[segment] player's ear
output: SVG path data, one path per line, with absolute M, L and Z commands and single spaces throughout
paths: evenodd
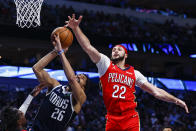
M 128 57 L 128 54 L 125 53 L 125 59 L 129 58 Z

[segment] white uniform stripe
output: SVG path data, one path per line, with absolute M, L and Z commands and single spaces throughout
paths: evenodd
M 101 59 L 100 60 L 96 65 L 98 69 L 99 76 L 102 77 L 106 72 L 110 65 L 111 61 L 110 60 L 106 55 L 102 54 L 101 55 Z M 139 87 L 143 85 L 143 83 L 147 82 L 147 80 L 144 76 L 144 75 L 141 74 L 138 70 L 134 70 L 136 79 L 136 86 L 140 86 Z

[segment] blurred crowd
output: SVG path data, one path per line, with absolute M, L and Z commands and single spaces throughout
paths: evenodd
M 37 32 L 51 32 L 55 28 L 59 26 L 63 26 L 66 19 L 68 19 L 67 16 L 73 14 L 71 13 L 76 13 L 77 18 L 80 14 L 84 16 L 81 23 L 81 27 L 84 33 L 88 36 L 92 43 L 97 45 L 106 47 L 106 42 L 103 42 L 103 40 L 112 40 L 128 42 L 145 43 L 151 43 L 152 45 L 158 43 L 165 43 L 181 45 L 182 47 L 186 46 L 186 48 L 180 48 L 181 52 L 189 52 L 189 45 L 193 46 L 196 42 L 196 27 L 191 27 L 188 25 L 182 27 L 177 25 L 171 20 L 165 21 L 164 24 L 159 24 L 149 20 L 148 21 L 142 21 L 141 19 L 137 19 L 133 17 L 128 17 L 124 15 L 116 14 L 104 14 L 104 12 L 96 12 L 84 10 L 80 12 L 76 12 L 72 7 L 68 7 L 65 5 L 61 5 L 53 6 L 43 3 L 41 11 L 41 26 L 34 30 L 40 30 Z M 43 55 L 39 49 L 35 51 L 31 49 L 23 51 L 22 49 L 18 48 L 18 53 L 21 57 L 20 56 L 21 61 L 17 60 L 20 58 L 2 58 L 0 62 L 2 61 L 6 64 L 10 65 L 25 66 L 31 66 L 35 64 Z M 9 0 L 0 0 L 0 26 L 16 26 L 16 8 L 14 2 Z M 93 72 L 96 72 L 96 67 L 93 63 L 88 60 L 83 59 L 82 58 L 80 62 L 70 56 L 70 60 L 74 69 L 77 70 L 81 70 Z M 50 64 L 48 68 L 57 69 L 61 68 L 61 63 L 60 65 L 57 59 Z M 174 70 L 176 78 L 183 76 L 178 74 L 182 71 L 177 71 L 177 74 Z M 34 52 L 32 56 L 25 55 L 23 54 L 29 52 Z M 3 30 L 2 35 L 6 35 Z M 18 36 L 23 37 L 23 33 Z M 166 73 L 163 77 L 168 77 Z M 44 35 L 46 33 L 42 33 L 40 36 Z M 49 51 L 45 51 L 44 54 Z M 179 70 L 184 70 L 180 68 L 179 68 Z
M 162 131 L 163 127 L 168 127 L 173 129 L 173 131 L 196 131 L 196 115 L 195 111 L 196 105 L 195 101 L 196 97 L 195 92 L 191 92 L 185 93 L 185 91 L 168 90 L 170 93 L 186 101 L 190 109 L 190 114 L 186 114 L 184 109 L 173 104 L 160 101 L 156 99 L 150 95 L 144 92 L 137 88 L 136 94 L 138 105 L 137 110 L 140 115 L 141 131 Z M 105 120 L 106 110 L 103 101 L 102 97 L 102 93 L 100 89 L 97 84 L 90 84 L 89 88 L 87 91 L 87 100 L 83 106 L 81 111 L 78 116 L 74 119 L 72 123 L 65 131 L 104 131 L 105 125 Z M 23 86 L 17 85 L 8 87 L 0 85 L 0 110 L 3 106 L 10 105 L 17 107 L 21 105 L 31 91 L 33 86 Z M 26 116 L 28 121 L 28 125 L 31 126 L 36 113 L 44 96 L 45 92 L 46 91 L 42 91 L 33 101 L 30 106 L 27 112 Z
M 165 21 L 165 24 L 156 24 L 151 21 L 147 22 L 138 19 L 117 14 L 113 15 L 107 15 L 102 12 L 89 12 L 85 10 L 81 12 L 75 12 L 73 8 L 65 5 L 57 6 L 54 7 L 49 5 L 43 4 L 41 12 L 41 25 L 40 29 L 45 30 L 53 29 L 58 26 L 62 26 L 68 15 L 74 13 L 78 16 L 80 14 L 84 16 L 81 27 L 86 34 L 90 34 L 93 36 L 101 36 L 111 38 L 125 38 L 129 40 L 159 43 L 166 43 L 188 44 L 192 44 L 196 42 L 196 28 L 192 28 L 188 25 L 185 27 L 181 27 L 177 25 L 172 21 Z M 192 113 L 188 116 L 181 108 L 169 103 L 162 102 L 139 90 L 136 93 L 138 104 L 138 110 L 140 114 L 141 126 L 141 131 L 160 131 L 164 127 L 170 127 L 177 131 L 192 131 L 196 130 L 196 113 Z M 105 125 L 105 117 L 106 111 L 103 102 L 101 92 L 97 85 L 93 85 L 89 88 L 94 89 L 87 92 L 88 97 L 86 103 L 85 103 L 81 112 L 67 130 L 70 131 L 104 131 Z M 0 110 L 4 106 L 10 104 L 14 106 L 19 107 L 25 99 L 28 94 L 31 90 L 31 88 L 21 87 L 14 87 L 10 90 L 6 90 L 6 87 L 0 87 Z M 0 0 L 0 25 L 15 25 L 16 19 L 16 7 L 12 0 Z M 32 103 L 27 113 L 27 118 L 30 124 L 31 124 L 35 115 L 44 96 L 44 91 Z M 127 8 L 127 1 L 111 0 L 98 1 L 90 0 L 85 0 L 88 2 L 94 2 L 102 4 L 110 4 L 114 6 L 118 6 Z M 195 109 L 195 95 L 193 92 L 188 96 L 182 92 L 173 92 L 172 93 L 182 99 L 192 99 L 192 108 Z M 38 54 L 29 58 L 25 58 L 24 62 L 19 64 L 26 66 L 31 66 L 41 58 L 41 54 Z M 89 71 L 95 71 L 95 66 L 85 62 L 80 66 Z M 49 65 L 53 69 L 61 66 L 57 59 Z M 143 9 L 135 8 L 135 10 L 140 11 L 145 10 Z M 183 96 L 189 97 L 187 98 L 183 98 Z M 78 67 L 74 67 L 76 70 Z
M 40 29 L 47 31 L 63 25 L 68 16 L 75 12 L 77 16 L 80 14 L 84 16 L 81 26 L 86 35 L 98 36 L 111 38 L 119 38 L 128 40 L 157 43 L 175 43 L 184 45 L 196 43 L 196 27 L 191 27 L 188 25 L 184 27 L 177 26 L 173 21 L 167 21 L 163 24 L 156 24 L 151 21 L 147 22 L 131 17 L 127 17 L 119 14 L 107 15 L 102 12 L 89 12 L 85 10 L 81 12 L 77 12 L 71 7 L 66 7 L 66 5 L 58 5 L 54 7 L 50 5 L 43 4 L 41 12 L 41 25 Z M 138 111 L 140 115 L 141 125 L 141 131 L 159 131 L 168 126 L 176 131 L 192 131 L 196 130 L 196 113 L 185 114 L 184 110 L 172 104 L 162 102 L 145 93 L 138 89 L 136 93 L 138 104 Z M 82 110 L 67 130 L 68 131 L 104 131 L 105 125 L 105 116 L 106 112 L 102 98 L 102 93 L 97 84 L 91 84 L 87 93 L 87 100 Z M 17 107 L 19 107 L 25 99 L 29 92 L 31 91 L 32 87 L 16 86 L 5 86 L 0 85 L 0 109 L 6 105 L 11 105 Z M 16 7 L 12 0 L 0 0 L 0 25 L 15 25 L 16 19 Z M 44 95 L 44 90 L 32 103 L 27 113 L 27 118 L 30 126 L 42 100 Z M 194 110 L 196 107 L 195 96 L 196 98 L 195 92 L 186 93 L 182 91 L 169 91 L 174 95 L 189 102 L 188 105 Z M 85 2 L 104 4 L 128 8 L 128 0 L 98 0 L 100 1 L 92 0 L 85 0 Z M 31 66 L 41 58 L 42 54 L 38 53 L 32 57 L 24 58 L 24 63 L 17 63 L 23 66 Z M 76 71 L 80 68 L 92 72 L 96 71 L 95 65 L 91 63 L 86 63 L 86 61 L 82 61 L 80 67 L 73 67 Z M 49 68 L 60 68 L 61 65 L 57 58 L 49 66 Z M 145 11 L 144 9 L 134 8 L 137 11 Z M 155 12 L 161 12 L 156 10 Z M 74 61 L 72 61 L 73 66 Z
M 173 44 L 175 43 L 179 45 L 190 45 L 196 43 L 196 27 L 191 27 L 187 25 L 183 27 L 176 25 L 172 20 L 168 20 L 164 22 L 164 24 L 153 23 L 153 21 L 148 21 L 148 22 L 137 19 L 133 17 L 127 17 L 123 15 L 117 14 L 104 14 L 104 12 L 92 12 L 94 11 L 89 12 L 85 10 L 81 12 L 77 12 L 71 7 L 66 7 L 66 5 L 56 6 L 55 7 L 44 3 L 42 6 L 41 15 L 41 25 L 38 30 L 47 31 L 51 31 L 55 28 L 59 26 L 63 26 L 66 19 L 68 19 L 67 16 L 73 14 L 71 13 L 76 13 L 76 16 L 81 15 L 80 14 L 84 16 L 83 20 L 81 23 L 81 27 L 85 33 L 92 39 L 98 37 L 104 39 L 96 39 L 96 41 L 99 41 L 99 44 L 105 44 L 101 40 L 106 39 L 104 38 L 110 39 L 130 41 L 134 42 L 157 43 L 166 43 Z M 11 25 L 15 26 L 16 22 L 16 8 L 14 2 L 9 0 L 0 0 L 0 25 L 6 26 L 7 25 Z
M 133 6 L 135 5 L 131 4 L 130 0 L 74 0 L 72 1 L 77 1 L 90 3 L 94 4 L 107 5 L 116 7 L 121 8 L 128 8 L 132 10 L 134 10 L 138 12 L 150 14 L 150 13 L 153 14 L 160 14 L 166 16 L 177 16 L 183 18 L 187 18 L 187 13 L 186 15 L 183 11 L 179 11 L 178 13 L 168 8 L 166 9 L 158 9 L 144 8 L 137 6 Z M 194 15 L 189 14 L 189 17 L 194 17 Z
M 196 27 L 193 28 L 188 25 L 181 27 L 177 25 L 171 20 L 167 21 L 163 24 L 156 24 L 151 21 L 146 22 L 132 17 L 127 17 L 123 15 L 117 14 L 104 14 L 104 12 L 92 12 L 94 11 L 89 12 L 85 10 L 81 12 L 77 12 L 71 7 L 66 7 L 66 5 L 60 5 L 54 6 L 43 4 L 41 12 L 41 25 L 40 29 L 45 30 L 53 29 L 58 26 L 62 26 L 67 18 L 67 16 L 73 14 L 71 13 L 76 13 L 77 17 L 80 14 L 84 16 L 83 20 L 81 24 L 81 27 L 86 34 L 90 34 L 95 36 L 102 36 L 112 38 L 125 38 L 128 40 L 148 42 L 159 43 L 163 43 L 165 42 L 170 43 L 185 44 L 189 43 L 190 44 L 196 42 Z M 0 1 L 0 24 L 10 24 L 15 25 L 16 19 L 16 9 L 15 5 L 12 1 L 8 0 Z

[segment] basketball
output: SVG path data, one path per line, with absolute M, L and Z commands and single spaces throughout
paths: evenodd
M 63 49 L 64 49 L 68 47 L 72 44 L 73 40 L 73 34 L 72 33 L 68 28 L 64 27 L 56 27 L 58 28 L 54 29 L 51 35 L 51 39 L 53 40 L 54 38 L 54 34 L 57 34 L 55 35 L 59 34 L 60 41 Z

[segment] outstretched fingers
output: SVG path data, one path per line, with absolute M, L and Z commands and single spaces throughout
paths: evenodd
M 84 16 L 80 16 L 78 20 L 78 23 L 80 23 L 83 17 Z
M 64 27 L 68 27 L 69 25 L 69 21 L 65 21 L 65 23 Z
M 69 27 L 69 24 L 65 24 L 67 25 L 64 25 L 64 27 Z
M 189 112 L 187 105 L 185 103 L 185 107 L 184 107 L 186 111 L 186 113 L 190 113 Z
M 190 113 L 189 112 L 188 108 L 185 102 L 183 101 L 179 101 L 179 106 L 180 106 L 185 109 L 186 113 Z
M 72 19 L 75 19 L 75 14 L 72 14 Z
M 75 27 L 79 26 L 80 23 L 83 17 L 84 16 L 80 16 L 77 20 L 76 17 L 76 15 L 74 14 L 73 13 L 71 18 L 71 16 L 68 16 L 68 21 L 65 21 L 65 23 L 64 27 L 70 27 L 72 29 L 77 28 Z
M 73 20 L 72 19 L 69 15 L 68 18 L 69 20 Z

